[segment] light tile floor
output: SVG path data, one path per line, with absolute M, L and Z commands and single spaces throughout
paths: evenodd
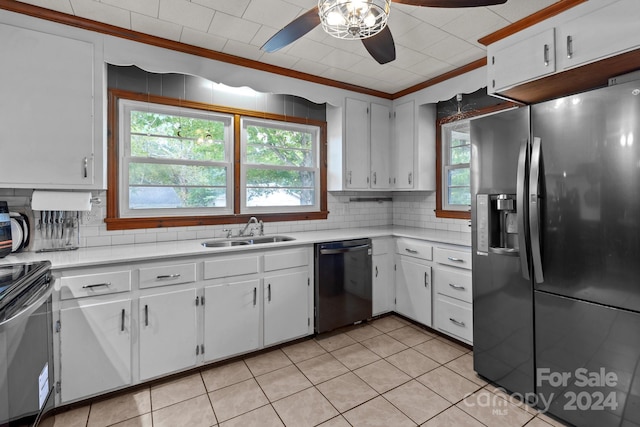
M 471 351 L 448 339 L 438 336 L 399 317 L 391 315 L 364 324 L 343 329 L 263 353 L 184 375 L 179 378 L 70 410 L 55 416 L 54 427 L 99 427 L 106 426 L 137 427 L 286 426 L 293 427 L 316 426 L 331 427 L 354 426 L 441 426 L 538 427 L 561 426 L 558 422 L 511 398 L 473 372 Z

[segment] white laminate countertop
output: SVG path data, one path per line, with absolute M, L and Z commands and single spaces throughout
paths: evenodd
M 396 226 L 386 226 L 384 227 L 356 228 L 301 232 L 282 233 L 295 239 L 291 241 L 241 246 L 210 248 L 202 246 L 202 242 L 212 240 L 226 240 L 224 239 L 202 239 L 165 242 L 81 248 L 73 251 L 49 252 L 44 253 L 28 252 L 12 254 L 0 260 L 0 265 L 48 260 L 52 263 L 52 270 L 59 269 L 144 261 L 192 256 L 203 256 L 211 254 L 218 254 L 292 247 L 317 243 L 362 238 L 372 238 L 389 236 L 413 238 L 448 244 L 470 247 L 471 243 L 471 233 Z

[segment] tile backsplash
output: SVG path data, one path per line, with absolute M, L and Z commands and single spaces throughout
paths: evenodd
M 359 227 L 396 225 L 466 232 L 470 232 L 469 222 L 465 220 L 435 218 L 435 193 L 430 192 L 414 193 L 366 192 L 339 192 L 328 194 L 328 208 L 330 212 L 327 220 L 275 222 L 265 223 L 265 233 L 269 234 Z M 242 224 L 227 225 L 181 227 L 107 231 L 104 221 L 106 210 L 106 192 L 94 192 L 93 196 L 103 200 L 101 204 L 94 204 L 91 211 L 83 212 L 79 232 L 79 247 L 88 247 L 101 246 L 226 237 L 225 228 L 232 228 L 235 235 Z M 31 190 L 0 189 L 0 200 L 6 200 L 12 209 L 32 215 L 30 204 Z M 392 199 L 392 201 L 379 201 L 375 199 Z M 30 249 L 38 246 L 31 244 Z

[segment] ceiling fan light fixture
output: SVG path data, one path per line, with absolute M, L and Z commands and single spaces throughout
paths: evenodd
M 323 29 L 331 36 L 342 39 L 364 39 L 372 36 L 380 32 L 386 27 L 390 9 L 391 0 L 318 0 L 318 7 L 319 15 Z

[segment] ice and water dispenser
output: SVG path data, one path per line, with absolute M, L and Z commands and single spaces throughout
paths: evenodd
M 518 255 L 519 251 L 517 218 L 516 205 L 516 194 L 477 194 L 477 250 L 480 254 L 489 252 L 506 255 Z

